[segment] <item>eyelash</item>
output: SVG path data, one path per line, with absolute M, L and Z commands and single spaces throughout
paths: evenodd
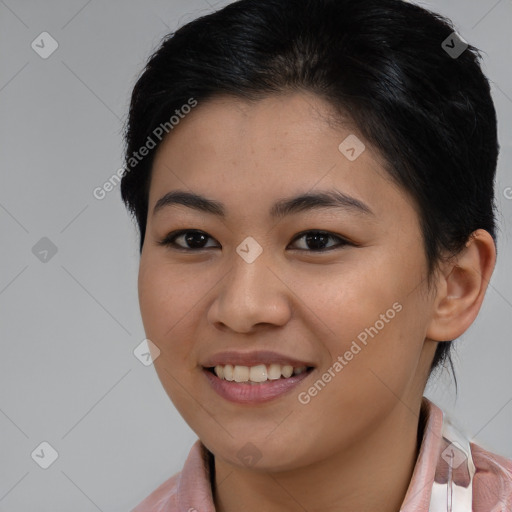
M 213 239 L 208 234 L 199 230 L 190 229 L 186 230 L 180 230 L 169 233 L 165 238 L 157 242 L 158 245 L 168 247 L 174 250 L 189 252 L 196 252 L 218 247 L 205 247 L 194 249 L 180 246 L 175 243 L 176 238 L 188 233 L 192 233 L 200 235 L 204 235 L 209 239 Z M 357 245 L 339 236 L 326 231 L 318 230 L 309 230 L 299 233 L 292 241 L 292 243 L 304 237 L 309 234 L 313 234 L 322 235 L 330 238 L 339 240 L 340 243 L 336 246 L 323 249 L 294 249 L 296 250 L 314 253 L 324 253 L 333 250 L 342 248 L 345 246 L 355 246 Z

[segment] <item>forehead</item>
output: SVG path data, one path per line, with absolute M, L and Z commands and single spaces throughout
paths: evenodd
M 326 101 L 305 92 L 285 95 L 275 95 L 253 102 L 227 97 L 219 97 L 198 105 L 191 114 L 187 115 L 159 147 L 153 165 L 149 203 L 150 211 L 162 195 L 174 189 L 183 189 L 221 200 L 230 207 L 245 210 L 256 202 L 270 204 L 283 197 L 318 189 L 336 189 L 369 204 L 377 214 L 394 208 L 399 216 L 410 212 L 412 205 L 407 193 L 393 183 L 384 168 L 384 160 L 350 124 L 336 126 L 330 120 L 334 113 Z

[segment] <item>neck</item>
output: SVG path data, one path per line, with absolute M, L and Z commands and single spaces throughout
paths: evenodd
M 423 431 L 423 422 L 419 420 L 421 402 L 412 410 L 400 403 L 384 421 L 368 435 L 333 453 L 330 457 L 306 466 L 287 471 L 264 473 L 238 467 L 216 458 L 212 484 L 216 512 L 237 512 L 242 509 L 248 512 L 264 511 L 273 512 L 284 512 L 302 509 L 311 512 L 331 512 L 343 510 L 394 512 L 399 510 L 408 488 L 417 458 Z

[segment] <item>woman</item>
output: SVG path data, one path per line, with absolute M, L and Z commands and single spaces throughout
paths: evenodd
M 242 0 L 186 25 L 166 39 L 148 63 L 133 92 L 127 129 L 126 168 L 122 183 L 122 198 L 137 220 L 140 236 L 139 298 L 143 322 L 159 378 L 178 411 L 198 436 L 181 472 L 160 485 L 134 511 L 340 511 L 512 511 L 512 462 L 469 442 L 423 394 L 429 375 L 449 361 L 450 344 L 468 329 L 479 312 L 496 259 L 493 189 L 498 150 L 495 113 L 487 80 L 480 69 L 478 51 L 456 35 L 450 22 L 417 6 L 396 0 Z

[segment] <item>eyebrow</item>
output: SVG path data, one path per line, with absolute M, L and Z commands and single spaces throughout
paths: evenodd
M 279 200 L 271 207 L 270 214 L 271 218 L 280 218 L 301 212 L 327 208 L 338 208 L 356 214 L 375 215 L 368 205 L 358 199 L 334 189 L 302 194 L 294 197 Z M 222 218 L 226 218 L 226 209 L 223 203 L 205 197 L 198 194 L 180 190 L 176 190 L 167 193 L 158 200 L 153 209 L 153 216 L 166 207 L 181 205 L 205 213 L 213 214 Z

